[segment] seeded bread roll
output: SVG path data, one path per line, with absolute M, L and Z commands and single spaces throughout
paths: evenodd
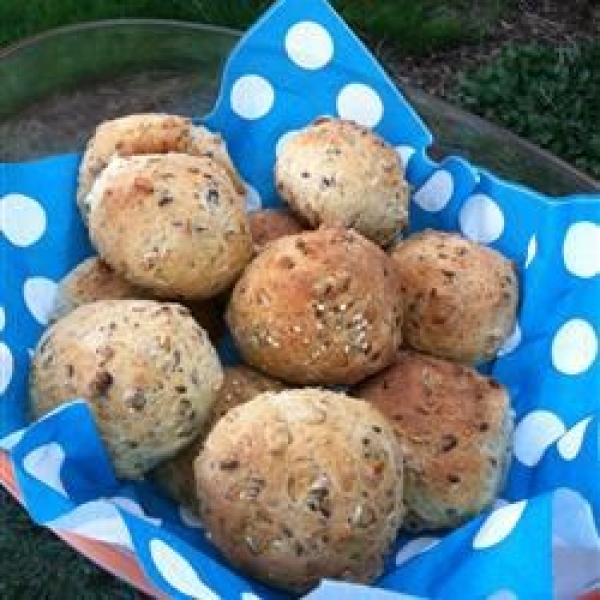
M 285 146 L 279 155 L 275 168 L 275 177 L 279 194 L 292 208 L 312 225 L 336 225 L 355 229 L 381 246 L 390 243 L 398 232 L 406 228 L 408 221 L 409 190 L 397 152 L 375 133 L 353 122 L 327 118 L 317 121 L 293 137 Z
M 280 391 L 284 390 L 284 385 L 250 368 L 241 365 L 224 369 L 224 381 L 202 431 L 195 441 L 175 456 L 167 460 L 154 469 L 153 478 L 172 498 L 192 511 L 197 513 L 198 501 L 194 476 L 194 461 L 198 457 L 206 436 L 212 429 L 218 420 L 222 417 L 231 409 L 251 400 L 261 393 L 268 391 Z
M 318 584 L 322 578 L 339 578 L 359 582 L 369 582 L 381 573 L 384 558 L 396 536 L 402 517 L 402 456 L 392 428 L 384 417 L 368 404 L 337 393 L 313 389 L 304 389 L 262 394 L 251 401 L 229 411 L 212 430 L 195 465 L 201 517 L 214 543 L 235 566 L 271 585 L 300 593 Z
M 407 511 L 403 527 L 414 531 L 458 526 L 490 505 L 503 485 L 510 455 L 513 418 L 507 391 L 492 379 L 480 375 L 470 367 L 408 351 L 400 351 L 395 364 L 360 387 L 355 394 L 372 404 L 393 423 L 405 460 L 405 488 L 404 499 Z
M 90 257 L 79 264 L 60 281 L 53 309 L 49 319 L 51 323 L 56 321 L 75 309 L 79 306 L 100 300 L 121 299 L 142 299 L 148 297 L 148 293 L 135 286 L 117 274 L 110 265 L 98 257 Z
M 252 256 L 252 243 L 242 195 L 236 191 L 226 171 L 212 159 L 173 154 L 114 158 L 96 181 L 91 192 L 89 225 L 91 238 L 100 255 L 120 274 L 133 283 L 148 290 L 158 297 L 188 299 L 204 299 L 214 296 L 228 287 L 235 281 Z
M 88 196 L 94 182 L 101 172 L 109 163 L 113 156 L 127 156 L 175 152 L 213 158 L 228 172 L 239 192 L 244 193 L 244 185 L 232 164 L 225 145 L 221 137 L 210 132 L 202 126 L 195 126 L 190 119 L 174 115 L 149 113 L 131 115 L 104 122 L 96 130 L 93 137 L 89 141 L 80 165 L 77 201 L 84 220 L 88 221 L 89 207 Z
M 250 229 L 254 245 L 255 254 L 259 254 L 264 249 L 268 243 L 285 236 L 299 233 L 306 229 L 301 222 L 288 211 L 284 209 L 263 209 L 250 212 L 249 217 Z
M 397 268 L 405 304 L 403 335 L 405 345 L 429 354 L 466 363 L 473 363 L 491 359 L 514 328 L 519 294 L 517 277 L 512 263 L 496 251 L 465 239 L 458 235 L 428 230 L 400 242 L 391 254 Z
M 247 363 L 279 379 L 298 384 L 353 384 L 391 364 L 401 340 L 402 303 L 393 264 L 382 250 L 356 232 L 340 229 L 320 229 L 278 239 L 270 244 L 250 265 L 234 289 L 226 315 L 226 319 L 236 343 Z
M 90 257 L 78 265 L 62 279 L 59 284 L 54 306 L 49 319 L 50 323 L 55 322 L 82 305 L 102 300 L 133 299 L 151 299 L 148 291 L 134 286 L 120 276 L 104 261 L 98 257 Z M 222 312 L 214 303 L 205 301 L 198 301 L 186 305 L 194 318 L 207 332 L 212 342 L 216 343 L 224 331 L 225 325 Z
M 85 398 L 93 413 L 100 433 L 112 458 L 117 474 L 129 478 L 139 478 L 161 461 L 173 455 L 196 437 L 208 417 L 223 380 L 222 371 L 216 354 L 205 333 L 195 322 L 186 308 L 175 304 L 162 304 L 147 300 L 110 300 L 80 306 L 46 331 L 35 352 L 30 377 L 31 410 L 34 417 L 39 418 L 60 405 L 78 398 Z

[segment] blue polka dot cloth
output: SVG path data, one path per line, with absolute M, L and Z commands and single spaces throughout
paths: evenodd
M 280 205 L 271 176 L 276 155 L 295 132 L 320 115 L 340 116 L 373 128 L 396 148 L 412 188 L 411 231 L 428 227 L 457 232 L 500 251 L 517 264 L 522 293 L 517 326 L 494 360 L 484 368 L 508 388 L 516 418 L 513 461 L 505 488 L 493 507 L 455 531 L 398 539 L 381 577 L 370 587 L 326 580 L 307 597 L 315 599 L 455 598 L 496 600 L 570 598 L 600 586 L 600 356 L 600 197 L 577 196 L 555 199 L 503 180 L 454 156 L 436 164 L 425 155 L 433 136 L 365 48 L 324 0 L 283 0 L 276 3 L 245 36 L 228 61 L 215 109 L 203 120 L 208 127 L 223 134 L 235 162 L 248 184 L 248 209 Z M 0 441 L 21 499 L 34 520 L 58 532 L 108 546 L 133 559 L 153 590 L 171 598 L 269 600 L 288 597 L 243 576 L 221 558 L 194 517 L 157 493 L 151 484 L 117 481 L 84 400 L 74 402 L 29 425 L 26 384 L 31 353 L 46 324 L 58 280 L 92 251 L 74 201 L 79 156 L 66 154 L 29 163 L 0 165 Z

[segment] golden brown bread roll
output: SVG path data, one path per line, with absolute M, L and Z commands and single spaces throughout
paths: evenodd
M 380 370 L 392 362 L 401 339 L 402 301 L 393 265 L 388 257 L 381 249 L 358 233 L 349 230 L 323 229 L 281 238 L 271 243 L 251 264 L 235 286 L 226 315 L 235 342 L 247 363 L 279 379 L 298 384 L 353 384 Z
M 223 384 L 211 409 L 210 414 L 200 434 L 190 445 L 173 457 L 168 459 L 156 467 L 153 472 L 153 479 L 174 499 L 194 512 L 198 511 L 198 502 L 194 474 L 194 461 L 198 457 L 206 436 L 212 429 L 218 420 L 222 417 L 232 408 L 251 400 L 261 393 L 268 391 L 282 391 L 285 387 L 281 383 L 243 365 L 225 368 Z
M 65 316 L 79 306 L 100 300 L 121 299 L 142 299 L 148 297 L 148 292 L 135 286 L 116 273 L 112 267 L 98 256 L 88 258 L 79 264 L 60 281 L 53 309 L 49 319 L 51 323 Z
M 78 265 L 61 280 L 59 284 L 54 307 L 50 316 L 50 322 L 52 323 L 65 316 L 79 306 L 101 300 L 134 299 L 152 299 L 149 291 L 135 286 L 119 275 L 105 261 L 98 257 L 90 257 Z M 214 301 L 196 301 L 186 305 L 194 318 L 208 334 L 212 342 L 216 343 L 224 332 L 225 326 L 223 312 Z
M 321 578 L 339 578 L 359 582 L 369 582 L 381 573 L 385 556 L 396 536 L 402 517 L 402 456 L 392 428 L 384 417 L 367 403 L 328 391 L 305 389 L 262 394 L 251 401 L 229 411 L 212 430 L 195 465 L 201 517 L 213 542 L 235 566 L 271 585 L 300 593 L 319 583 Z
M 217 356 L 205 333 L 195 322 L 186 308 L 176 304 L 163 304 L 147 300 L 106 300 L 80 306 L 46 331 L 35 352 L 30 375 L 31 408 L 34 417 L 40 417 L 62 404 L 83 397 L 92 411 L 101 436 L 106 445 L 118 475 L 130 478 L 139 478 L 161 461 L 177 452 L 197 436 L 208 416 L 222 383 L 223 375 Z
M 387 245 L 408 223 L 409 190 L 397 152 L 374 132 L 353 122 L 336 119 L 324 118 L 317 121 L 293 137 L 285 146 L 278 157 L 275 168 L 275 177 L 279 194 L 299 214 L 315 227 L 321 224 L 342 226 L 355 229 L 368 238 L 381 245 Z
M 460 362 L 473 363 L 493 358 L 503 342 L 514 329 L 519 294 L 517 277 L 512 263 L 494 250 L 467 240 L 456 234 L 428 230 L 401 241 L 391 252 L 400 280 L 405 307 L 403 331 L 404 344 L 426 353 Z
M 362 385 L 354 393 L 381 411 L 394 426 L 405 460 L 405 504 L 408 511 L 403 525 L 410 530 L 434 529 L 458 526 L 490 505 L 497 495 L 503 482 L 510 456 L 512 428 L 512 413 L 507 391 L 493 380 L 480 375 L 470 367 L 408 351 L 401 351 L 394 365 Z
M 89 226 L 91 239 L 101 256 L 120 274 L 133 283 L 148 290 L 158 297 L 188 299 L 206 299 L 230 287 L 252 257 L 252 243 L 242 195 L 237 192 L 227 172 L 213 159 L 171 153 L 162 155 L 151 155 L 115 158 L 96 180 L 91 192 Z
M 239 192 L 243 193 L 245 188 L 230 159 L 224 142 L 220 136 L 212 133 L 201 126 L 194 126 L 190 119 L 175 115 L 146 113 L 130 115 L 105 122 L 99 125 L 88 143 L 80 165 L 77 201 L 83 217 L 87 221 L 89 210 L 88 195 L 96 179 L 114 156 L 127 156 L 175 152 L 212 158 L 218 162 L 229 174 Z
M 255 254 L 259 254 L 266 246 L 269 243 L 284 236 L 300 233 L 307 228 L 291 213 L 284 209 L 262 209 L 254 211 L 249 214 L 249 219 L 250 229 L 253 241 Z

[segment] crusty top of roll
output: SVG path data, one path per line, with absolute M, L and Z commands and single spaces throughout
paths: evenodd
M 493 358 L 503 342 L 514 329 L 519 294 L 517 277 L 513 264 L 498 252 L 470 241 L 457 234 L 428 230 L 401 241 L 391 252 L 400 280 L 405 306 L 403 334 L 405 344 L 426 353 L 467 363 L 475 363 Z
M 281 238 L 271 243 L 248 267 L 234 289 L 226 316 L 236 343 L 248 363 L 279 379 L 300 384 L 353 384 L 388 365 L 393 359 L 401 338 L 402 302 L 392 262 L 380 248 L 354 231 L 332 228 L 324 228 Z
M 409 188 L 404 178 L 403 169 L 396 150 L 374 132 L 351 121 L 325 118 L 318 120 L 292 137 L 280 153 L 275 166 L 276 188 L 283 199 L 312 225 L 337 225 L 354 229 L 381 245 L 387 245 L 408 223 Z
M 127 156 L 176 152 L 213 158 L 226 169 L 240 193 L 244 192 L 244 186 L 230 159 L 224 142 L 220 135 L 212 133 L 202 126 L 195 126 L 190 119 L 175 115 L 156 113 L 145 113 L 126 116 L 103 122 L 97 128 L 88 143 L 81 162 L 79 174 L 79 186 L 77 196 L 78 204 L 86 221 L 89 211 L 87 196 L 95 180 L 113 156 Z

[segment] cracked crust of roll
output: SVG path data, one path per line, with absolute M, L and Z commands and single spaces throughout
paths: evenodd
M 118 475 L 127 478 L 138 479 L 162 460 L 175 454 L 197 436 L 209 414 L 223 380 L 222 370 L 217 356 L 206 335 L 183 306 L 144 300 L 106 300 L 80 306 L 47 330 L 41 339 L 34 355 L 30 375 L 31 412 L 35 419 L 76 398 L 84 398 L 92 411 L 100 434 L 105 443 Z
M 506 389 L 492 379 L 480 375 L 470 367 L 408 351 L 400 351 L 395 364 L 359 387 L 353 394 L 370 403 L 389 419 L 395 430 L 405 458 L 405 501 L 407 512 L 403 525 L 407 530 L 415 531 L 456 527 L 488 507 L 501 490 L 510 461 L 513 415 Z
M 153 470 L 152 475 L 155 482 L 180 504 L 185 506 L 196 514 L 198 510 L 198 500 L 196 489 L 194 471 L 194 462 L 198 456 L 203 445 L 206 436 L 220 419 L 230 410 L 235 407 L 251 400 L 263 392 L 271 391 L 276 392 L 286 388 L 283 384 L 248 367 L 241 365 L 225 368 L 223 384 L 211 409 L 209 417 L 199 435 L 190 445 L 173 457 L 162 463 Z
M 121 276 L 158 297 L 197 300 L 213 297 L 233 284 L 252 257 L 252 244 L 243 196 L 237 192 L 225 170 L 214 159 L 171 153 L 114 159 L 95 182 L 91 192 L 89 226 L 91 240 L 98 252 Z
M 394 267 L 389 258 L 379 247 L 354 231 L 335 228 L 323 228 L 318 230 L 281 238 L 271 243 L 248 267 L 234 289 L 226 315 L 226 319 L 236 343 L 247 363 L 280 380 L 303 385 L 354 384 L 392 363 L 401 340 L 402 302 Z
M 289 211 L 285 209 L 261 209 L 249 213 L 249 220 L 251 233 L 253 241 L 255 254 L 259 254 L 271 242 L 282 237 L 299 233 L 307 229 L 300 220 Z
M 268 584 L 297 593 L 305 592 L 326 577 L 365 583 L 370 582 L 382 572 L 384 558 L 396 537 L 403 513 L 402 495 L 403 467 L 401 452 L 393 431 L 387 420 L 367 403 L 336 393 L 313 389 L 264 394 L 228 412 L 212 430 L 195 465 L 201 517 L 214 543 L 234 565 Z
M 228 172 L 238 191 L 244 193 L 244 185 L 231 161 L 225 144 L 220 135 L 212 133 L 202 126 L 195 126 L 189 118 L 174 115 L 155 113 L 131 115 L 104 122 L 98 126 L 88 143 L 80 166 L 77 202 L 84 220 L 87 221 L 89 213 L 89 203 L 87 197 L 96 179 L 114 156 L 127 156 L 176 152 L 213 158 Z
M 354 229 L 380 245 L 388 245 L 400 230 L 405 229 L 408 223 L 409 188 L 404 178 L 403 169 L 396 150 L 374 132 L 351 121 L 323 118 L 298 133 L 285 145 L 276 162 L 275 175 L 278 193 L 293 209 L 314 227 L 321 225 L 335 225 Z
M 400 279 L 405 308 L 403 331 L 404 343 L 414 349 L 436 356 L 467 363 L 474 363 L 492 359 L 504 341 L 514 329 L 519 294 L 517 277 L 513 263 L 494 250 L 467 240 L 456 234 L 428 230 L 401 241 L 390 253 Z

